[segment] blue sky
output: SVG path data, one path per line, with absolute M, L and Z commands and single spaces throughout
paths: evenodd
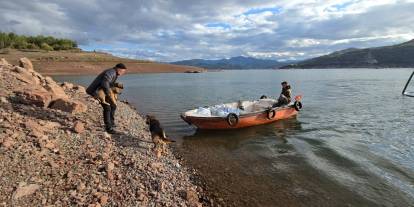
M 202 1 L 180 0 L 154 0 L 150 1 L 138 0 L 122 0 L 118 1 L 102 0 L 80 0 L 64 1 L 42 0 L 31 1 L 19 0 L 2 0 L 0 4 L 0 22 L 2 31 L 30 35 L 52 35 L 76 40 L 82 49 L 104 51 L 120 56 L 159 61 L 172 61 L 196 58 L 212 59 L 225 58 L 239 55 L 282 60 L 301 60 L 352 47 L 362 48 L 400 43 L 414 38 L 414 14 L 414 0 L 314 0 L 310 1 L 290 0 L 216 0 Z

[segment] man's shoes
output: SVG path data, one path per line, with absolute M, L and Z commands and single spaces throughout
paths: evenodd
M 108 128 L 110 129 L 106 129 L 106 132 L 110 134 L 116 134 L 117 132 L 112 128 Z

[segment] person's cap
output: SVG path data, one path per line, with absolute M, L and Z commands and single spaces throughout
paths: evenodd
M 280 84 L 284 85 L 282 84 L 288 84 L 286 83 L 288 82 L 284 81 Z
M 125 65 L 123 63 L 119 63 L 115 65 L 116 68 L 123 69 L 127 69 Z

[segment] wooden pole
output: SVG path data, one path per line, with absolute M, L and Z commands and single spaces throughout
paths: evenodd
M 406 95 L 405 93 L 406 90 L 411 80 L 414 75 L 414 70 L 407 82 L 402 92 L 402 95 Z M 413 96 L 411 95 L 407 95 L 408 96 Z

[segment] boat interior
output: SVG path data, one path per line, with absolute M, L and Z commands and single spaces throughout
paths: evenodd
M 183 114 L 187 116 L 200 117 L 223 117 L 215 114 L 212 112 L 218 108 L 225 108 L 229 111 L 238 113 L 238 115 L 242 115 L 247 114 L 264 111 L 273 106 L 273 104 L 277 103 L 277 100 L 273 99 L 259 99 L 261 100 L 247 101 L 242 101 L 229 103 L 213 106 L 200 108 L 188 111 Z

